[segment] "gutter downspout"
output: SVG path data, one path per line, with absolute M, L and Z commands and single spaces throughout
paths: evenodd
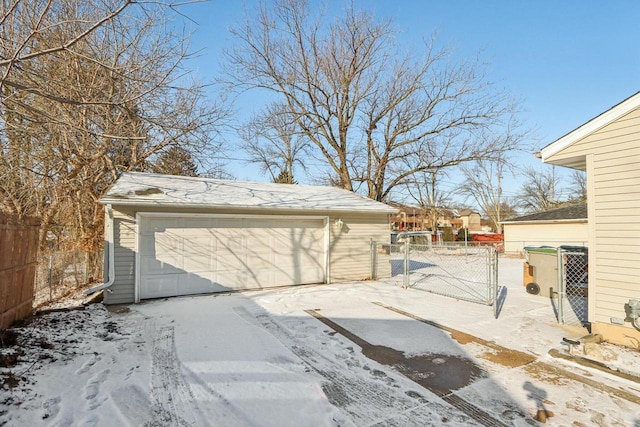
M 109 292 L 113 292 L 107 288 L 113 285 L 115 278 L 114 242 L 114 226 L 112 206 L 111 204 L 106 204 L 106 211 L 109 219 L 107 223 L 106 237 L 107 241 L 108 271 L 108 281 L 84 291 L 84 295 L 90 295 L 98 291 L 105 289 Z

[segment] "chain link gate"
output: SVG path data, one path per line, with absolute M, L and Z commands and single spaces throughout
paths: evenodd
M 586 248 L 559 248 L 557 252 L 558 274 L 557 308 L 558 314 L 558 321 L 563 324 L 584 326 L 588 321 L 588 257 Z
M 491 245 L 468 245 L 442 242 L 435 244 L 381 244 L 372 242 L 371 254 L 372 254 L 371 279 L 384 279 L 390 277 L 392 282 L 405 288 L 411 288 L 458 299 L 493 306 L 496 317 L 498 306 L 496 299 L 498 294 L 498 258 L 496 248 Z

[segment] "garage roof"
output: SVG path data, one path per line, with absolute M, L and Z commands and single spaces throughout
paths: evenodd
M 577 220 L 587 221 L 587 204 L 584 203 L 577 204 L 535 213 L 509 219 L 505 221 L 501 221 L 501 224 L 532 222 L 548 222 L 571 221 L 579 221 Z
M 155 206 L 228 209 L 251 209 L 358 212 L 367 213 L 396 213 L 397 209 L 349 191 L 333 187 L 250 182 L 193 177 L 176 176 L 135 172 L 126 172 L 121 175 L 100 200 L 102 204 L 146 206 Z

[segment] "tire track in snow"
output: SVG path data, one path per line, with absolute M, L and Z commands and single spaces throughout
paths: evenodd
M 323 389 L 330 403 L 348 413 L 355 425 L 382 426 L 439 426 L 451 423 L 455 425 L 480 425 L 471 417 L 439 401 L 437 397 L 426 397 L 415 391 L 402 387 L 394 377 L 379 370 L 361 366 L 356 357 L 346 348 L 344 354 L 326 355 L 322 352 L 312 348 L 303 342 L 311 337 L 296 337 L 294 332 L 276 322 L 266 314 L 254 314 L 242 307 L 238 307 L 233 310 L 244 319 L 262 326 L 295 354 L 313 371 L 325 380 Z
M 460 359 L 449 355 L 447 365 L 433 364 L 433 357 L 420 356 L 406 357 L 404 353 L 391 348 L 378 345 L 373 345 L 340 325 L 323 316 L 316 310 L 305 310 L 306 313 L 311 315 L 362 348 L 362 352 L 369 358 L 383 364 L 391 366 L 408 378 L 428 390 L 439 396 L 445 401 L 485 426 L 506 427 L 505 424 L 480 408 L 454 394 L 454 390 L 461 388 L 484 376 L 482 370 L 469 359 Z
M 152 411 L 152 420 L 148 425 L 153 426 L 192 426 L 197 424 L 191 408 L 194 399 L 188 386 L 183 379 L 175 350 L 175 344 L 174 327 L 168 326 L 159 329 L 154 341 L 152 357 L 151 390 L 153 406 Z

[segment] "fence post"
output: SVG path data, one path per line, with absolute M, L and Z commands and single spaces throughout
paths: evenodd
M 488 275 L 487 279 L 488 289 L 488 304 L 491 304 L 493 301 L 494 311 L 494 317 L 498 316 L 497 315 L 497 307 L 498 303 L 497 298 L 497 291 L 495 290 L 494 277 L 494 261 L 495 253 L 492 249 L 496 248 L 488 245 L 488 260 L 489 264 L 487 269 Z
M 499 259 L 499 255 L 498 251 L 496 247 L 490 247 L 491 260 L 490 262 L 491 266 L 490 268 L 491 274 L 490 281 L 491 291 L 493 294 L 494 314 L 494 318 L 498 319 L 499 301 L 499 292 L 498 279 L 499 267 L 498 263 Z
M 403 287 L 406 289 L 410 288 L 409 287 L 409 264 L 410 260 L 409 253 L 409 241 L 405 239 L 404 245 L 404 249 L 403 282 Z
M 52 297 L 52 279 L 53 261 L 53 257 L 51 254 L 49 257 L 49 275 L 48 280 L 49 286 L 50 302 L 53 298 Z
M 83 285 L 85 285 L 88 283 L 89 275 L 90 255 L 89 251 L 88 251 L 84 253 L 84 272 Z
M 564 277 L 562 257 L 563 259 L 563 252 L 561 248 L 557 248 L 557 283 L 558 305 L 558 322 L 564 324 L 564 312 L 563 307 L 565 294 L 564 283 L 563 277 Z
M 370 279 L 372 280 L 376 280 L 377 278 L 377 272 L 376 247 L 376 242 L 374 242 L 372 238 L 370 241 Z

